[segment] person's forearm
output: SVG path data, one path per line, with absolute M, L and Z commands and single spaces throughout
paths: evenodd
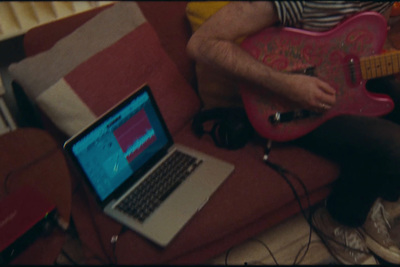
M 243 2 L 232 2 L 224 7 L 211 17 L 194 33 L 187 46 L 189 55 L 194 58 L 197 62 L 205 64 L 217 71 L 219 71 L 238 81 L 246 81 L 265 88 L 269 88 L 273 90 L 278 84 L 282 84 L 282 74 L 276 71 L 253 58 L 253 57 L 234 42 L 244 36 L 248 36 L 274 24 L 279 20 L 273 2 L 255 1 Z
M 251 84 L 254 84 L 253 88 L 262 92 L 269 91 L 280 95 L 296 103 L 305 108 L 318 109 L 322 107 L 331 107 L 335 102 L 335 97 L 336 91 L 328 84 L 315 77 L 311 77 L 304 75 L 284 73 L 273 69 L 254 58 L 246 51 L 241 48 L 235 41 L 244 36 L 249 36 L 267 27 L 271 27 L 279 20 L 273 2 L 255 1 L 253 2 L 232 2 L 218 11 L 215 15 L 212 16 L 194 33 L 187 46 L 187 52 L 196 62 L 208 65 L 211 71 L 220 71 L 239 82 L 245 81 Z
M 255 85 L 255 87 L 260 87 L 267 88 L 272 91 L 281 94 L 285 94 L 284 90 L 287 80 L 287 74 L 284 74 L 269 67 L 262 62 L 258 61 L 236 44 L 229 41 L 219 40 L 205 40 L 199 37 L 192 39 L 188 46 L 188 54 L 197 61 L 207 65 L 211 68 L 215 69 L 215 71 L 219 71 L 240 82 L 248 82 Z

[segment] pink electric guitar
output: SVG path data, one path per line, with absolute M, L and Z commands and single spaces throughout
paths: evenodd
M 379 55 L 386 39 L 387 25 L 386 21 L 380 14 L 373 12 L 366 12 L 350 18 L 332 30 L 321 33 L 310 32 L 298 29 L 281 27 L 269 28 L 245 39 L 241 46 L 255 58 L 276 70 L 301 73 L 315 76 L 329 83 L 337 92 L 335 105 L 328 112 L 318 113 L 301 109 L 287 100 L 272 93 L 255 90 L 247 85 L 241 85 L 240 90 L 245 109 L 250 121 L 257 132 L 264 137 L 276 141 L 286 141 L 295 139 L 308 133 L 327 120 L 342 114 L 353 114 L 369 116 L 380 116 L 388 113 L 394 108 L 394 103 L 388 96 L 369 92 L 365 89 L 366 80 L 389 75 L 400 72 L 400 51 L 392 52 Z

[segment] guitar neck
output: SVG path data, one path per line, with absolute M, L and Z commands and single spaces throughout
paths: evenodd
M 400 51 L 395 51 L 380 55 L 376 55 L 367 57 L 360 58 L 360 63 L 362 78 L 365 80 L 391 75 L 400 72 Z

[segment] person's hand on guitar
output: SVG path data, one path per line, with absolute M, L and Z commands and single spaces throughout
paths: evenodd
M 315 77 L 299 74 L 283 74 L 287 76 L 284 92 L 283 92 L 288 99 L 294 102 L 299 104 L 302 108 L 311 110 L 319 112 L 327 111 L 335 104 L 336 100 L 336 90 L 327 83 Z

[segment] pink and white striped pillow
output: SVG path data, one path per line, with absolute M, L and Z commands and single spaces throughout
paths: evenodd
M 178 71 L 175 65 L 164 51 L 154 30 L 144 17 L 136 3 L 132 2 L 120 2 L 103 11 L 69 35 L 63 38 L 49 50 L 10 66 L 9 70 L 12 76 L 24 89 L 26 93 L 53 122 L 57 127 L 69 136 L 75 134 L 99 116 L 131 93 L 144 83 L 149 84 L 158 103 L 161 111 L 172 133 L 180 129 L 200 109 L 200 102 L 195 92 Z

